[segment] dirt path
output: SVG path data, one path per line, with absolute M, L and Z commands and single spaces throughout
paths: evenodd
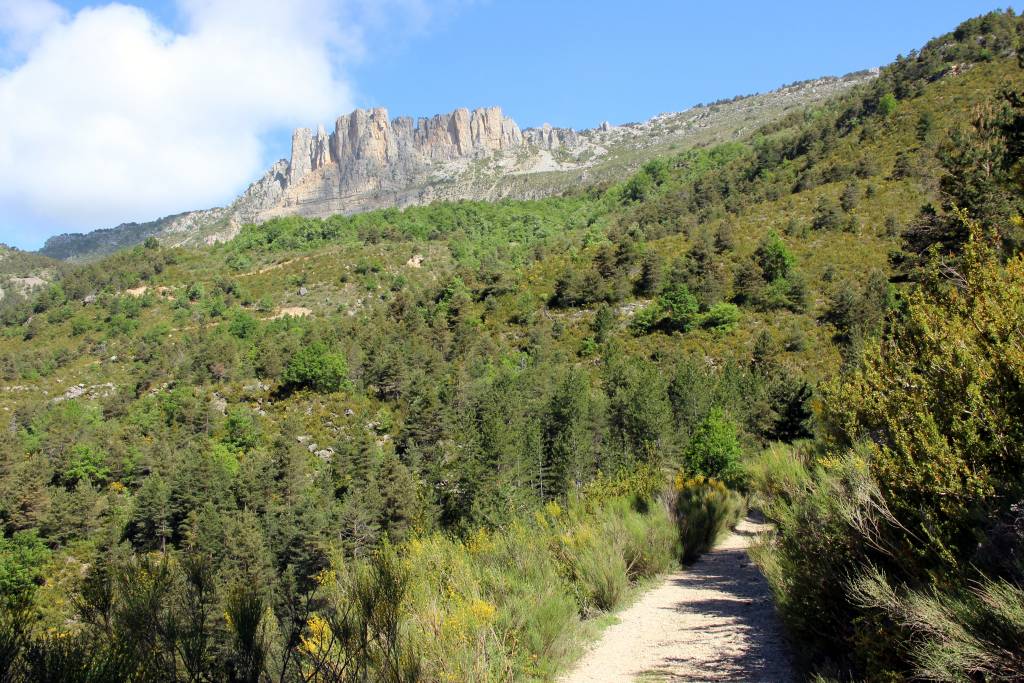
M 793 681 L 791 663 L 767 584 L 757 568 L 748 558 L 746 549 L 752 538 L 768 527 L 749 518 L 741 522 L 734 533 L 688 569 L 669 575 L 662 585 L 646 593 L 631 607 L 619 614 L 619 622 L 607 628 L 600 639 L 569 674 L 560 679 L 561 683 L 587 683 L 624 681 L 743 681 L 770 683 Z

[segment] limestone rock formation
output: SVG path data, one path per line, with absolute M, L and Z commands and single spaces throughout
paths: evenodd
M 472 110 L 461 108 L 449 113 L 416 120 L 406 117 L 391 119 L 384 108 L 360 110 L 338 117 L 330 134 L 320 127 L 315 136 L 309 128 L 299 128 L 293 133 L 290 160 L 278 162 L 262 179 L 249 188 L 235 205 L 236 222 L 253 222 L 285 214 L 320 215 L 352 212 L 390 204 L 403 205 L 417 201 L 420 190 L 416 188 L 439 168 L 486 158 L 530 144 L 515 122 L 496 107 Z

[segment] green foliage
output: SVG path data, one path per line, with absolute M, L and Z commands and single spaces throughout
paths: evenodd
M 86 444 L 78 444 L 71 449 L 68 466 L 61 478 L 68 484 L 74 484 L 80 481 L 96 484 L 102 484 L 107 480 L 110 474 L 110 470 L 107 465 L 107 455 L 94 447 Z
M 587 224 L 590 207 L 579 197 L 524 201 L 440 203 L 401 210 L 389 209 L 350 216 L 337 215 L 326 219 L 295 217 L 277 218 L 259 225 L 245 226 L 239 236 L 231 242 L 229 249 L 237 254 L 314 248 L 329 243 L 339 243 L 420 240 L 449 238 L 453 241 L 453 252 L 460 263 L 474 265 L 496 254 L 508 251 L 510 242 L 523 249 L 568 227 Z
M 759 245 L 755 253 L 755 257 L 766 281 L 770 283 L 787 277 L 793 267 L 795 260 L 792 254 L 778 235 L 774 232 L 770 232 Z
M 740 320 L 742 316 L 740 309 L 734 304 L 725 302 L 720 302 L 715 304 L 705 313 L 700 316 L 700 324 L 703 328 L 718 330 L 727 331 L 735 327 Z
M 682 562 L 689 564 L 714 545 L 720 537 L 734 527 L 745 512 L 745 506 L 741 496 L 716 480 L 700 476 L 690 479 L 678 478 L 676 486 L 675 512 L 679 530 Z
M 229 410 L 224 427 L 225 432 L 224 439 L 226 443 L 242 450 L 252 450 L 260 444 L 261 438 L 261 432 L 257 418 L 247 409 L 237 405 Z
M 646 463 L 656 463 L 665 461 L 669 426 L 671 421 L 671 410 L 667 398 L 664 379 L 653 364 L 631 360 L 609 368 L 608 384 L 609 418 L 611 436 L 619 450 L 613 462 L 621 467 L 631 460 Z
M 976 680 L 1010 680 L 1024 676 L 1024 666 L 1019 655 L 1019 645 L 1024 637 L 1024 593 L 1019 586 L 1004 580 L 985 582 L 962 596 L 951 596 L 938 591 L 902 595 L 893 588 L 881 572 L 874 570 L 858 578 L 851 587 L 855 599 L 866 608 L 884 610 L 916 635 L 911 647 L 911 653 L 917 665 L 917 675 L 923 679 L 943 681 Z
M 883 117 L 887 117 L 894 113 L 898 105 L 895 95 L 892 93 L 885 93 L 879 100 L 877 106 L 877 110 Z
M 622 186 L 622 201 L 627 202 L 641 202 L 650 197 L 657 188 L 666 182 L 669 176 L 667 162 L 662 159 L 656 159 L 646 163 L 641 170 Z
M 755 548 L 754 558 L 762 568 L 772 586 L 778 608 L 789 630 L 806 648 L 803 655 L 806 664 L 866 672 L 868 659 L 875 658 L 888 647 L 877 638 L 878 620 L 857 612 L 846 593 L 846 584 L 860 562 L 866 562 L 878 540 L 870 536 L 869 524 L 884 523 L 885 511 L 879 505 L 880 497 L 867 472 L 862 459 L 855 454 L 838 461 L 827 461 L 811 470 L 812 482 L 803 484 L 789 503 L 785 497 L 775 499 L 764 512 L 777 523 L 778 537 Z M 893 662 L 889 654 L 871 669 L 877 675 Z
M 823 393 L 824 445 L 843 456 L 824 458 L 802 490 L 787 485 L 787 495 L 768 508 L 779 524 L 779 540 L 763 550 L 762 563 L 774 587 L 782 614 L 816 659 L 878 678 L 903 669 L 911 659 L 926 675 L 951 680 L 978 674 L 1004 676 L 1017 665 L 980 650 L 1014 637 L 1019 594 L 990 580 L 995 576 L 1018 582 L 1024 575 L 1018 556 L 1017 503 L 1024 493 L 1020 401 L 1022 359 L 1016 340 L 1024 307 L 1024 260 L 1020 256 L 1002 264 L 996 246 L 984 239 L 976 226 L 975 238 L 964 247 L 962 270 L 951 283 L 938 261 L 932 265 L 922 286 L 912 293 L 888 337 L 865 346 L 854 370 L 829 384 Z M 992 593 L 981 595 L 969 588 L 980 580 Z
M 684 332 L 689 330 L 694 323 L 699 309 L 699 305 L 696 298 L 685 284 L 680 283 L 669 287 L 658 300 L 658 306 L 665 314 L 668 324 L 672 329 Z
M 347 386 L 348 368 L 344 356 L 331 350 L 322 342 L 314 342 L 296 352 L 289 361 L 282 375 L 282 380 L 289 388 L 307 388 L 326 393 L 338 391 Z
M 840 197 L 840 205 L 843 211 L 848 213 L 855 209 L 859 203 L 861 195 L 860 189 L 855 182 L 850 182 L 844 187 Z
M 630 329 L 636 335 L 644 335 L 649 333 L 665 318 L 665 313 L 660 302 L 656 301 L 638 310 L 634 315 L 630 323 Z
M 807 468 L 806 457 L 797 446 L 790 446 L 775 444 L 762 452 L 744 459 L 743 468 L 749 488 L 760 500 L 762 506 L 770 506 L 777 501 L 790 503 L 802 494 L 811 483 L 811 475 Z
M 906 312 L 891 339 L 865 350 L 861 366 L 853 375 L 826 387 L 824 419 L 833 443 L 847 445 L 873 434 L 872 473 L 894 511 L 914 534 L 931 539 L 926 554 L 935 566 L 956 567 L 970 555 L 977 542 L 972 529 L 982 501 L 994 497 L 1013 500 L 1024 492 L 1024 484 L 1017 461 L 1024 438 L 1024 428 L 1011 406 L 1020 404 L 1024 363 L 1014 341 L 1024 314 L 1024 263 L 1018 257 L 1001 268 L 990 246 L 980 238 L 965 248 L 962 288 L 952 286 L 939 276 L 940 266 L 933 266 L 934 279 L 909 297 Z
M 9 538 L 0 537 L 0 610 L 7 609 L 17 610 L 32 603 L 36 587 L 44 580 L 43 569 L 51 554 L 36 530 L 30 531 L 19 531 Z
M 254 337 L 258 328 L 258 323 L 255 317 L 243 311 L 236 311 L 231 318 L 228 329 L 231 334 L 240 339 L 249 339 Z
M 662 259 L 660 255 L 653 251 L 648 251 L 644 254 L 641 266 L 641 275 L 636 287 L 638 295 L 645 296 L 656 296 L 661 292 L 664 277 Z
M 719 480 L 734 488 L 744 488 L 744 479 L 741 465 L 742 449 L 739 442 L 737 425 L 719 408 L 713 408 L 710 413 L 700 424 L 692 436 L 685 452 L 685 460 L 688 470 L 696 474 Z
M 822 195 L 815 208 L 812 226 L 815 230 L 838 230 L 842 228 L 845 223 L 840 206 L 826 196 Z

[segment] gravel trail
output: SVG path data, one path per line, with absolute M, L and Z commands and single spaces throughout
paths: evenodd
M 766 581 L 747 555 L 747 547 L 754 536 L 768 529 L 769 525 L 746 518 L 728 537 L 689 568 L 669 575 L 661 585 L 647 592 L 633 605 L 618 615 L 619 621 L 608 628 L 572 671 L 560 679 L 561 683 L 609 683 L 619 681 L 738 681 L 782 683 L 794 680 L 790 656 Z

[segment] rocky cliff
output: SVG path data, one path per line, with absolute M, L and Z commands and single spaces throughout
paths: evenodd
M 524 136 L 515 122 L 494 107 L 474 110 L 460 109 L 450 113 L 416 120 L 406 117 L 390 119 L 384 108 L 357 111 L 338 117 L 330 134 L 321 126 L 315 133 L 306 127 L 298 129 L 293 133 L 290 161 L 277 163 L 261 180 L 251 186 L 236 205 L 239 222 L 254 222 L 286 214 L 325 215 L 357 211 L 384 205 L 403 205 L 417 200 L 417 186 L 440 168 L 525 147 Z
M 286 215 L 321 216 L 458 199 L 538 198 L 584 184 L 622 179 L 651 157 L 688 147 L 735 139 L 793 109 L 821 101 L 874 76 L 874 72 L 861 72 L 841 78 L 826 78 L 794 84 L 769 93 L 733 99 L 672 114 L 659 115 L 643 123 L 601 126 L 583 131 L 545 126 L 523 130 L 498 107 L 458 110 L 428 118 L 390 117 L 385 108 L 361 109 L 338 117 L 329 131 L 326 127 L 296 129 L 292 137 L 290 158 L 278 161 L 228 207 L 188 212 L 146 223 L 132 223 L 83 235 L 63 235 L 50 239 L 41 252 L 62 259 L 96 256 L 155 236 L 172 245 L 199 244 L 231 239 L 244 225 Z

